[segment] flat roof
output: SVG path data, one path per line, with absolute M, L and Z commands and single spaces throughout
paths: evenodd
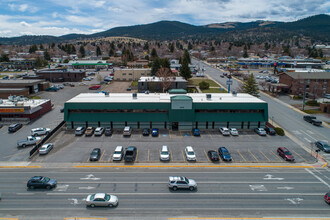
M 0 109 L 3 108 L 15 108 L 26 107 L 31 106 L 29 107 L 33 108 L 37 107 L 49 101 L 49 99 L 25 99 L 25 101 L 24 98 L 20 101 L 14 102 L 10 101 L 7 99 L 2 99 L 3 103 L 0 104 Z
M 12 80 L 0 80 L 0 84 L 35 84 L 40 83 L 46 81 L 42 79 L 34 80 L 29 79 L 29 80 L 22 79 L 18 79 L 14 80 L 10 79 Z
M 101 93 L 82 93 L 65 102 L 68 103 L 171 103 L 171 97 L 178 96 L 178 95 L 179 94 L 159 93 L 151 93 L 147 94 L 141 93 L 137 93 L 137 97 L 133 99 L 132 93 L 110 93 L 109 96 L 105 96 L 105 94 Z M 266 102 L 258 98 L 248 94 L 244 93 L 239 93 L 235 96 L 230 93 L 211 93 L 211 98 L 209 99 L 206 98 L 206 93 L 189 93 L 185 95 L 191 97 L 194 103 L 266 103 Z M 185 96 L 181 94 L 179 96 Z
M 140 82 L 160 82 L 164 80 L 164 77 L 139 77 L 141 78 L 137 81 Z M 182 77 L 169 77 L 168 76 L 167 81 L 176 82 L 187 82 L 187 80 L 186 80 Z

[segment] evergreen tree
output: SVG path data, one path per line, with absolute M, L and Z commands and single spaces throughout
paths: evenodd
M 113 57 L 115 53 L 113 49 L 111 48 L 109 52 L 109 56 L 111 57 L 112 55 Z
M 85 50 L 83 45 L 81 45 L 79 51 L 81 55 L 81 57 L 85 57 Z
M 159 70 L 161 66 L 160 61 L 161 60 L 157 57 L 152 63 L 151 75 L 153 76 L 156 75 L 157 71 Z
M 181 76 L 185 79 L 187 80 L 192 77 L 190 67 L 189 69 L 189 64 L 187 58 L 183 58 L 182 63 L 182 65 L 180 69 L 180 76 Z
M 6 54 L 2 54 L 0 60 L 0 62 L 9 62 L 10 61 L 8 55 Z
M 189 65 L 191 62 L 191 60 L 188 50 L 184 50 L 183 60 L 186 60 L 188 63 Z
M 39 46 L 40 50 L 43 50 L 44 49 L 43 44 L 40 44 L 40 48 Z
M 150 60 L 153 60 L 157 58 L 158 57 L 157 52 L 155 48 L 153 48 L 150 55 Z
M 33 45 L 29 48 L 29 52 L 30 54 L 33 53 L 38 50 L 37 45 L 35 44 Z
M 193 48 L 192 44 L 189 42 L 188 45 L 188 50 L 192 50 Z
M 145 42 L 143 49 L 144 50 L 148 51 L 149 50 L 149 46 L 148 42 Z
M 243 93 L 247 93 L 256 97 L 259 97 L 259 90 L 258 85 L 254 77 L 253 73 L 249 75 L 247 79 L 243 82 L 241 89 Z
M 51 45 L 52 50 L 55 46 L 55 45 L 54 41 Z
M 51 59 L 49 52 L 48 53 L 47 48 L 44 53 L 44 59 L 48 61 Z
M 115 45 L 113 41 L 112 41 L 110 45 L 110 47 L 114 52 L 115 48 Z
M 168 58 L 162 58 L 164 59 L 160 59 L 160 64 L 162 68 L 165 68 L 170 69 L 170 62 Z
M 172 43 L 169 44 L 169 49 L 171 53 L 173 53 L 175 48 L 174 49 L 174 44 Z
M 100 47 L 98 45 L 96 48 L 96 55 L 97 57 L 101 55 L 102 54 L 101 51 Z

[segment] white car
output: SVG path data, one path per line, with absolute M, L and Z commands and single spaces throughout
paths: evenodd
M 42 146 L 39 150 L 39 154 L 42 155 L 47 154 L 53 149 L 54 145 L 53 143 L 49 143 L 42 145 Z
M 168 146 L 164 145 L 163 145 L 160 152 L 160 160 L 163 161 L 169 161 L 170 159 L 170 152 Z
M 219 128 L 220 133 L 224 136 L 229 136 L 230 134 L 230 130 L 229 129 L 225 127 L 220 127 L 222 128 Z
M 118 206 L 119 201 L 117 196 L 108 194 L 106 193 L 95 193 L 97 194 L 88 195 L 86 199 L 86 206 L 94 207 L 99 206 L 105 206 L 114 207 Z
M 192 147 L 191 146 L 187 146 L 185 149 L 186 160 L 187 159 L 189 161 L 196 161 L 196 156 L 194 151 Z
M 237 129 L 235 128 L 230 128 L 230 134 L 233 136 L 238 136 L 239 134 Z
M 123 154 L 124 150 L 123 152 L 123 147 L 121 146 L 117 146 L 113 154 L 113 159 L 114 161 L 118 161 L 122 160 Z
M 102 134 L 103 134 L 105 130 L 104 127 L 97 127 L 94 132 L 94 135 L 97 136 L 102 136 Z
M 49 128 L 33 128 L 35 129 L 31 129 L 31 132 L 32 136 L 48 135 L 50 133 L 51 129 Z

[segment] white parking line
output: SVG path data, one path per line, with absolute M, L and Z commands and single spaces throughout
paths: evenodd
M 323 179 L 319 177 L 310 170 L 307 168 L 304 169 L 307 171 L 317 179 L 324 184 L 330 188 L 330 185 L 323 180 Z

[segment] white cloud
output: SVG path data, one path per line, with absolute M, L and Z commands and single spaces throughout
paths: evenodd
M 19 11 L 24 12 L 27 10 L 28 6 L 27 4 L 21 4 L 23 5 L 19 5 L 18 8 Z
M 28 22 L 23 21 L 19 23 L 21 25 L 25 27 L 31 27 L 31 24 L 26 23 Z

